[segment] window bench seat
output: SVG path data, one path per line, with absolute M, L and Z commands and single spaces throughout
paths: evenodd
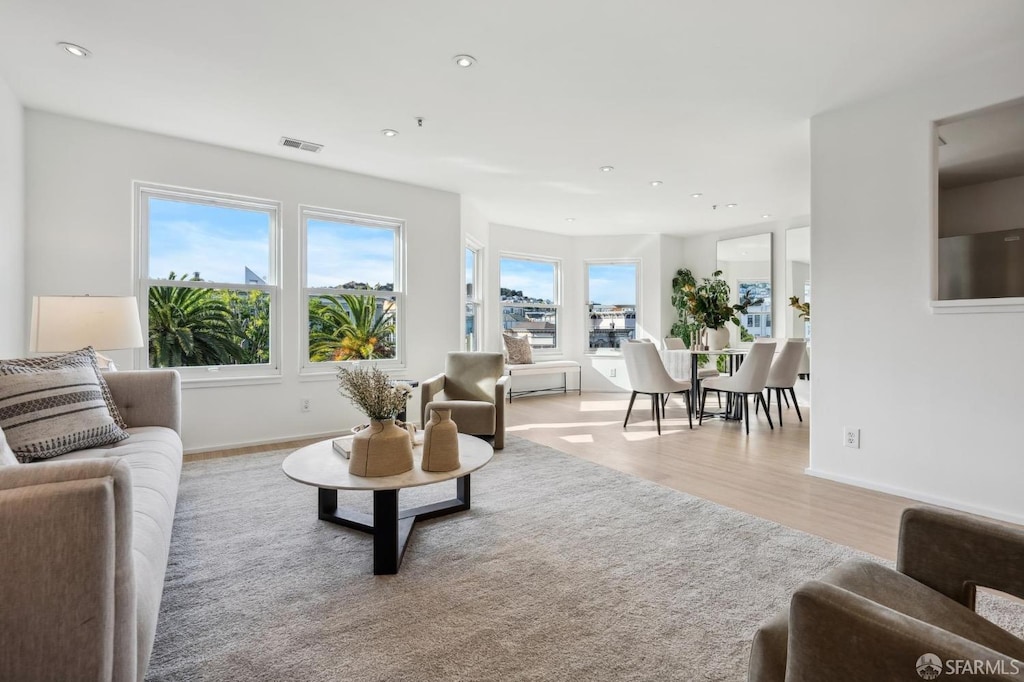
M 531 394 L 560 391 L 567 394 L 567 378 L 569 373 L 576 373 L 578 380 L 577 386 L 579 394 L 582 395 L 582 369 L 579 362 L 570 360 L 558 360 L 556 361 L 544 361 L 528 364 L 506 364 L 504 374 L 510 377 L 510 387 L 508 393 L 509 402 L 512 402 L 513 398 Z M 515 377 L 524 376 L 546 375 L 549 374 L 560 374 L 564 377 L 562 387 L 556 387 L 515 391 L 513 382 Z

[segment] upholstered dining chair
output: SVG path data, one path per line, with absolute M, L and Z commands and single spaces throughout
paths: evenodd
M 910 507 L 902 515 L 896 571 L 865 559 L 850 559 L 821 578 L 804 583 L 795 591 L 788 608 L 762 626 L 753 639 L 747 682 L 783 682 L 787 680 L 840 680 L 844 682 L 867 682 L 945 678 L 950 661 L 983 662 L 985 669 L 951 674 L 951 680 L 1024 680 L 1024 641 L 975 612 L 976 587 L 987 587 L 1024 599 L 1024 531 L 989 519 L 937 508 Z
M 421 383 L 421 423 L 425 425 L 430 418 L 430 410 L 435 409 L 451 410 L 451 418 L 457 424 L 459 432 L 478 436 L 493 437 L 493 448 L 500 449 L 504 448 L 505 432 L 504 406 L 509 377 L 504 375 L 504 357 L 502 353 L 479 352 L 449 352 L 446 357 L 445 371 Z
M 721 377 L 710 378 L 702 382 L 699 423 L 702 424 L 707 392 L 713 390 L 726 392 L 741 400 L 741 406 L 746 427 L 746 433 L 749 434 L 749 396 L 754 395 L 756 401 L 765 406 L 769 427 L 774 428 L 762 394 L 765 388 L 775 349 L 775 342 L 759 342 L 752 345 L 746 357 L 734 375 Z
M 718 369 L 714 367 L 704 366 L 706 367 L 698 367 L 697 374 L 697 388 L 699 393 L 703 379 L 720 376 Z M 664 337 L 665 350 L 686 350 L 683 340 L 677 337 Z M 719 407 L 721 407 L 721 394 L 716 391 L 718 394 Z
M 623 427 L 626 428 L 637 394 L 651 395 L 652 415 L 656 421 L 658 434 L 661 435 L 661 423 L 668 397 L 674 393 L 682 393 L 686 402 L 689 426 L 692 430 L 692 413 L 689 394 L 692 384 L 688 381 L 679 381 L 672 378 L 665 368 L 658 350 L 653 343 L 633 342 L 622 345 L 621 349 L 625 362 L 627 374 L 632 392 Z
M 802 360 L 806 354 L 806 341 L 802 339 L 788 339 L 785 343 L 772 365 L 766 383 L 766 409 L 770 409 L 772 392 L 774 389 L 776 396 L 779 424 L 782 428 L 782 406 L 784 391 L 788 391 L 800 422 L 802 418 L 794 389 L 797 379 Z

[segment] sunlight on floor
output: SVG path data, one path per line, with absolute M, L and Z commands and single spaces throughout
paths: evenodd
M 594 443 L 594 438 L 592 434 L 580 434 L 578 435 L 572 435 L 562 436 L 561 439 L 567 442 L 574 443 Z
M 621 422 L 617 421 L 600 421 L 578 422 L 546 423 L 540 423 L 524 424 L 506 427 L 506 432 L 510 432 L 525 431 L 539 429 L 556 429 L 585 427 L 590 428 L 615 424 Z

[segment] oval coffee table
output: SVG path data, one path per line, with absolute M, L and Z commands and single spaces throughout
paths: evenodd
M 397 574 L 409 537 L 416 521 L 438 517 L 469 509 L 471 502 L 470 474 L 486 465 L 493 456 L 493 447 L 487 442 L 473 436 L 458 434 L 461 467 L 450 472 L 428 472 L 421 469 L 422 446 L 415 446 L 413 469 L 402 474 L 383 477 L 363 477 L 351 475 L 348 470 L 349 462 L 333 449 L 333 440 L 322 441 L 295 451 L 284 460 L 282 467 L 286 476 L 296 481 L 319 488 L 319 519 L 372 534 L 374 539 L 374 575 Z M 400 489 L 437 483 L 456 479 L 456 498 L 405 510 L 399 510 L 398 495 Z M 373 515 L 337 507 L 337 490 L 373 491 Z

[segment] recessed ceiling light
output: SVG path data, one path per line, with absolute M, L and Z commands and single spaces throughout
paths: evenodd
M 692 193 L 690 196 L 693 198 L 699 198 L 703 196 L 703 194 L 701 193 Z
M 599 169 L 603 172 L 610 172 L 614 170 L 614 166 L 603 166 Z
M 735 203 L 730 203 L 725 206 L 728 208 L 733 208 L 737 207 L 737 204 Z
M 398 135 L 398 131 L 391 129 L 383 129 L 381 132 L 384 136 L 389 137 L 394 137 Z
M 655 180 L 650 182 L 651 187 L 657 187 L 662 186 L 663 182 L 659 180 Z
M 468 68 L 472 66 L 476 63 L 476 59 L 473 56 L 464 54 L 454 56 L 453 60 L 458 66 L 464 68 Z
M 575 221 L 575 218 L 569 217 L 568 217 L 564 219 L 566 220 L 564 221 L 571 223 Z
M 87 49 L 79 45 L 67 42 L 60 42 L 56 44 L 74 57 L 84 58 L 90 56 L 91 52 Z
M 772 217 L 772 215 L 770 214 L 764 214 L 761 216 L 763 219 L 767 219 Z

